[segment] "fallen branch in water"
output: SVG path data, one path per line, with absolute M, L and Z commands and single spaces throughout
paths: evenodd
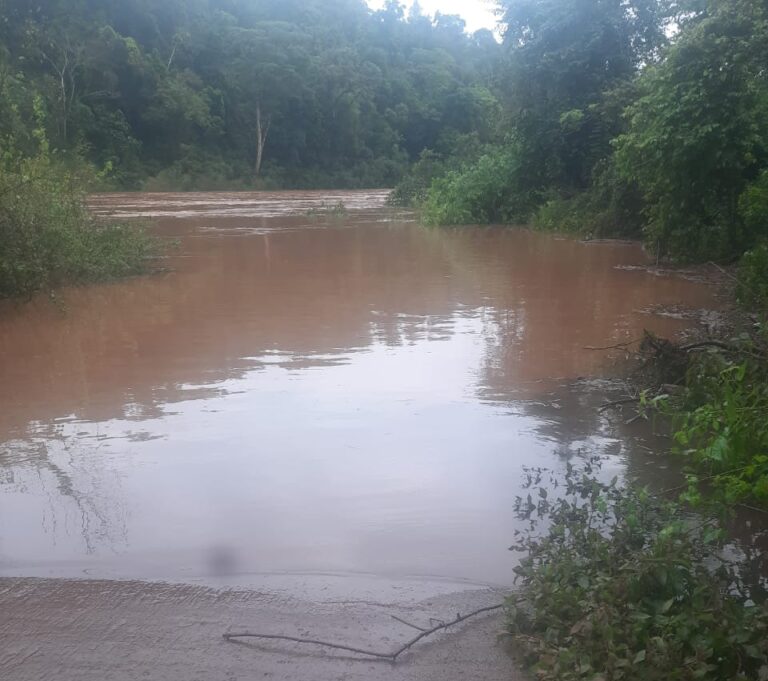
M 724 350 L 728 352 L 739 352 L 739 348 L 724 342 L 712 340 L 707 340 L 679 346 L 679 351 L 687 352 L 708 347 L 712 347 Z
M 598 351 L 614 349 L 623 348 L 633 345 L 643 340 L 642 338 L 612 345 L 604 346 L 585 346 L 584 348 L 585 350 Z
M 424 629 L 395 617 L 399 621 L 410 626 L 421 630 L 421 632 L 396 650 L 392 652 L 385 652 L 363 649 L 336 643 L 312 639 L 301 638 L 284 635 L 252 632 L 228 633 L 223 634 L 223 638 L 228 641 L 240 638 L 254 638 L 274 640 L 281 640 L 304 644 L 311 644 L 360 654 L 393 662 L 421 639 L 480 614 L 501 609 L 505 604 L 502 603 L 478 609 L 466 615 L 457 614 L 456 618 L 450 622 L 444 623 L 429 629 Z
M 638 397 L 630 397 L 628 398 L 624 398 L 603 404 L 598 407 L 598 411 L 601 412 L 606 410 L 612 408 L 620 406 L 627 404 L 638 403 L 641 399 Z

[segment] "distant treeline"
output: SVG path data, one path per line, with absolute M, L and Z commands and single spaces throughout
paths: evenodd
M 443 15 L 430 18 L 390 0 L 381 11 L 371 11 L 363 0 L 34 0 L 0 0 L 0 150 L 31 156 L 37 152 L 35 102 L 41 101 L 49 147 L 62 155 L 83 157 L 98 169 L 103 184 L 126 188 L 232 188 L 254 186 L 392 186 L 426 147 L 444 153 L 489 139 L 497 106 L 490 86 L 500 46 L 487 29 L 469 36 L 459 17 Z
M 426 221 L 436 224 L 486 222 L 531 222 L 538 227 L 602 235 L 642 236 L 652 251 L 682 260 L 733 259 L 768 235 L 768 4 L 763 0 L 501 0 L 504 43 L 493 91 L 502 106 L 492 145 L 467 154 L 428 153 L 399 187 L 395 198 L 421 204 Z

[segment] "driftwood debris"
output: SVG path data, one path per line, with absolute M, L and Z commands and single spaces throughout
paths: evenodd
M 399 657 L 419 641 L 442 630 L 481 614 L 501 609 L 506 604 L 501 603 L 481 608 L 464 615 L 457 614 L 456 618 L 448 622 L 442 622 L 438 625 L 428 629 L 423 628 L 394 616 L 392 617 L 400 622 L 421 632 L 392 652 L 377 651 L 359 648 L 338 643 L 323 641 L 314 639 L 302 638 L 285 635 L 254 632 L 233 632 L 223 634 L 223 638 L 228 641 L 244 638 L 252 638 L 272 640 L 280 640 L 304 644 L 314 645 L 351 652 L 392 662 L 396 662 Z

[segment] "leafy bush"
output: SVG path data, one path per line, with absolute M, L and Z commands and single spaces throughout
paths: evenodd
M 143 187 L 144 191 L 197 191 L 240 190 L 248 188 L 250 181 L 250 170 L 243 165 L 231 164 L 218 157 L 212 156 L 198 149 L 186 147 L 184 156 L 169 166 L 146 180 Z
M 425 201 L 434 180 L 446 172 L 445 164 L 439 155 L 427 149 L 421 155 L 419 159 L 397 184 L 388 198 L 388 205 L 410 207 L 419 205 Z
M 739 213 L 743 221 L 745 230 L 751 245 L 768 238 L 768 170 L 763 170 L 756 180 L 747 187 L 739 199 Z
M 533 218 L 533 228 L 540 230 L 564 233 L 580 234 L 589 232 L 585 206 L 585 195 L 581 194 L 566 198 L 554 193 L 537 210 Z
M 700 483 L 706 482 L 710 491 L 708 497 L 733 503 L 747 500 L 768 508 L 768 424 L 765 419 L 768 412 L 768 368 L 755 349 L 747 345 L 744 349 L 746 354 L 732 358 L 717 352 L 707 353 L 693 360 L 687 376 L 687 401 L 675 415 L 676 431 L 675 436 L 676 450 L 691 463 L 688 473 L 689 487 L 685 499 L 695 503 L 703 502 Z
M 738 273 L 737 297 L 742 304 L 756 308 L 764 313 L 768 312 L 768 240 L 745 253 L 741 260 Z
M 639 97 L 627 110 L 629 129 L 615 140 L 617 165 L 625 177 L 638 183 L 648 204 L 646 239 L 651 248 L 680 260 L 730 259 L 750 246 L 751 235 L 745 234 L 737 200 L 765 157 L 767 136 L 764 67 L 764 46 L 767 26 L 765 4 L 731 0 L 706 3 L 702 18 L 683 31 L 659 64 L 646 67 L 638 79 Z
M 643 223 L 643 201 L 637 186 L 621 177 L 612 161 L 605 161 L 598 164 L 593 174 L 592 184 L 588 190 L 571 197 L 563 197 L 556 194 L 539 207 L 534 217 L 533 223 L 535 228 L 551 231 L 582 234 L 589 234 L 596 237 L 611 236 L 636 237 L 642 235 Z
M 684 462 L 687 481 L 683 498 L 687 503 L 730 508 L 735 504 L 746 502 L 768 509 L 768 424 L 765 419 L 768 409 L 768 345 L 764 330 L 758 328 L 729 339 L 707 340 L 681 345 L 646 332 L 639 350 L 644 362 L 634 371 L 634 378 L 655 391 L 662 385 L 665 390 L 649 400 L 647 391 L 641 392 L 640 409 L 657 409 L 665 416 L 670 418 L 673 432 L 673 450 Z
M 83 179 L 76 173 L 52 162 L 44 145 L 43 150 L 36 158 L 21 160 L 7 156 L 0 170 L 0 297 L 27 296 L 41 289 L 64 284 L 103 280 L 145 272 L 155 248 L 155 242 L 138 227 L 99 223 L 87 210 L 84 202 Z
M 725 558 L 723 534 L 713 522 L 702 522 L 686 514 L 678 504 L 663 503 L 644 490 L 598 481 L 593 462 L 579 472 L 569 463 L 560 500 L 549 502 L 547 487 L 539 486 L 538 498 L 518 499 L 518 516 L 531 521 L 530 530 L 521 533 L 513 548 L 526 553 L 515 573 L 522 589 L 508 604 L 508 625 L 510 633 L 542 681 L 602 680 L 645 681 L 768 679 L 768 606 L 754 603 L 750 587 L 743 582 L 737 566 Z M 528 475 L 531 488 L 541 484 L 541 470 Z
M 452 171 L 434 181 L 423 205 L 423 219 L 427 224 L 440 225 L 519 222 L 527 220 L 538 198 L 531 192 L 525 190 L 515 145 L 507 145 L 485 154 L 474 164 L 460 171 Z

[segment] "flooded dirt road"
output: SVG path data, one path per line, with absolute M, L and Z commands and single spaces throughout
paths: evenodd
M 608 354 L 584 349 L 631 339 L 647 328 L 672 335 L 694 324 L 689 317 L 714 305 L 711 289 L 686 277 L 649 274 L 643 252 L 634 244 L 586 243 L 518 230 L 494 228 L 424 229 L 403 213 L 383 207 L 385 192 L 310 193 L 262 194 L 104 195 L 93 198 L 93 209 L 105 215 L 152 218 L 158 235 L 179 240 L 167 263 L 168 273 L 106 285 L 71 289 L 24 304 L 2 304 L 0 316 L 0 575 L 174 580 L 250 586 L 275 573 L 367 574 L 397 578 L 425 577 L 477 584 L 509 585 L 515 558 L 507 551 L 515 526 L 512 509 L 524 465 L 559 466 L 578 451 L 607 453 L 616 471 L 633 464 L 633 440 L 617 437 L 573 384 L 581 377 L 609 376 L 616 371 Z M 348 207 L 345 215 L 329 214 L 340 200 Z
M 492 602 L 493 596 L 473 592 L 390 603 L 349 600 L 345 602 L 318 602 L 291 595 L 246 591 L 218 591 L 203 587 L 172 586 L 142 582 L 0 579 L 0 675 L 4 681 L 134 681 L 138 679 L 186 681 L 250 681 L 263 678 L 278 681 L 358 680 L 363 681 L 515 681 L 521 677 L 505 646 L 496 638 L 501 628 L 501 616 L 486 616 L 427 640 L 395 664 L 343 652 L 279 641 L 225 642 L 222 632 L 247 628 L 341 641 L 348 645 L 387 651 L 412 638 L 414 630 L 393 619 L 393 615 L 429 627 L 429 616 L 451 620 L 457 611 Z
M 500 612 L 434 637 L 396 666 L 284 643 L 244 646 L 224 642 L 222 632 L 242 627 L 389 650 L 413 633 L 390 616 L 425 623 L 500 601 L 510 586 L 516 557 L 507 550 L 517 526 L 512 509 L 527 465 L 561 468 L 573 457 L 602 453 L 608 471 L 652 481 L 666 474 L 645 428 L 612 424 L 597 410 L 607 379 L 617 374 L 616 355 L 585 349 L 635 339 L 645 327 L 672 336 L 707 320 L 717 305 L 712 289 L 684 275 L 652 271 L 637 244 L 579 242 L 510 228 L 424 229 L 409 214 L 384 207 L 385 192 L 267 194 L 103 195 L 92 198 L 93 210 L 108 216 L 151 219 L 155 233 L 176 243 L 161 274 L 100 286 L 69 289 L 25 303 L 0 304 L 0 676 L 14 681 L 136 679 L 400 679 L 515 679 L 515 665 L 494 636 L 502 627 Z

